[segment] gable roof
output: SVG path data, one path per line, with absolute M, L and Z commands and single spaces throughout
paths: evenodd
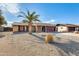
M 71 24 L 58 24 L 55 26 L 61 26 L 72 27 L 79 27 L 79 25 Z

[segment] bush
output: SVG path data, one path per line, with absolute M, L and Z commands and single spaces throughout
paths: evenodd
M 45 43 L 47 43 L 52 42 L 54 38 L 53 35 L 47 34 L 49 35 L 46 35 L 45 39 Z
M 74 31 L 74 33 L 79 34 L 79 31 Z

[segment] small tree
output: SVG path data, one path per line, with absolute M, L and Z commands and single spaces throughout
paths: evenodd
M 6 22 L 4 17 L 2 15 L 2 11 L 0 9 L 0 29 L 2 26 L 3 25 L 8 23 Z

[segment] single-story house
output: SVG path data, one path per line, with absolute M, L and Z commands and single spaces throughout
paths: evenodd
M 57 24 L 56 27 L 57 27 L 57 31 L 60 32 L 70 32 L 79 31 L 79 25 L 69 24 Z
M 3 31 L 13 31 L 13 28 L 11 27 L 5 27 L 4 26 Z
M 0 32 L 2 32 L 4 30 L 3 27 L 0 27 Z
M 53 24 L 45 23 L 33 23 L 32 26 L 32 32 L 55 32 L 55 27 L 57 27 Z M 28 23 L 23 23 L 15 22 L 12 24 L 13 28 L 13 32 L 28 32 L 29 28 Z
M 9 31 L 13 31 L 13 28 L 11 27 L 0 27 L 0 32 Z
M 32 26 L 32 32 L 70 32 L 79 31 L 79 25 L 69 24 L 56 24 L 42 23 L 33 23 Z M 23 23 L 15 22 L 12 24 L 13 28 L 13 32 L 28 32 L 29 30 L 29 28 L 28 23 Z

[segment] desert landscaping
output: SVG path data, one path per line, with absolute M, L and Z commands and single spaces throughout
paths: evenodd
M 20 33 L 5 32 L 1 32 L 3 33 L 1 34 L 5 36 L 1 37 L 0 38 L 0 55 L 5 55 L 3 56 L 7 55 L 8 56 L 9 55 L 14 56 L 18 56 L 16 55 L 21 56 L 19 55 L 24 56 L 74 56 L 72 55 L 77 56 L 79 56 L 79 34 L 71 33 L 33 33 L 31 34 L 22 32 Z M 46 44 L 44 40 L 44 39 L 46 35 L 47 34 L 52 34 L 52 37 L 54 35 L 55 36 L 53 40 L 53 42 Z

